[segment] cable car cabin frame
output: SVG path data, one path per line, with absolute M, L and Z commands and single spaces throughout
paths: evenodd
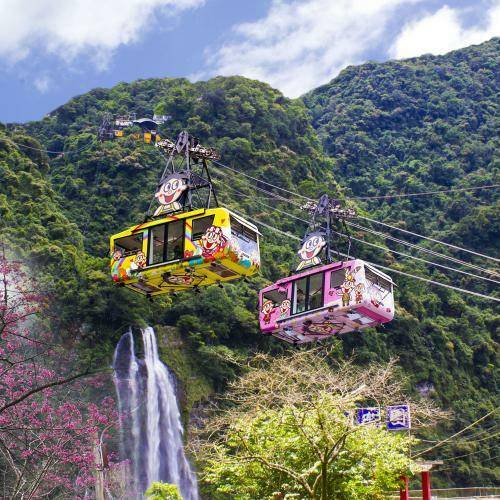
M 337 262 L 311 268 L 306 271 L 281 279 L 272 285 L 261 290 L 259 294 L 259 319 L 261 331 L 265 334 L 272 335 L 290 343 L 297 344 L 323 339 L 331 336 L 374 326 L 391 321 L 394 316 L 394 308 L 393 283 L 390 277 L 361 260 L 356 259 L 351 261 Z
M 111 275 L 114 281 L 144 295 L 151 296 L 185 290 L 231 281 L 257 273 L 260 268 L 259 235 L 257 227 L 227 209 L 219 208 L 201 209 L 154 219 L 114 235 L 110 239 L 111 263 Z

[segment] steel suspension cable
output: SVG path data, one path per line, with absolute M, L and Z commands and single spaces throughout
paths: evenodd
M 438 267 L 470 276 L 474 278 L 492 282 L 496 284 L 500 284 L 500 281 L 485 277 L 465 271 L 447 266 L 442 264 L 431 261 L 399 251 L 381 246 L 352 236 L 348 236 L 353 240 L 369 246 L 402 256 L 408 258 L 425 263 L 429 265 Z M 344 234 L 334 231 L 332 231 L 336 234 L 343 237 L 349 237 Z
M 500 187 L 500 184 L 495 184 L 491 185 L 476 186 L 465 188 L 452 188 L 444 190 L 439 190 L 423 192 L 411 193 L 403 193 L 388 195 L 364 196 L 356 196 L 351 198 L 364 200 L 381 199 L 412 197 L 425 196 L 438 194 L 451 192 L 470 191 L 486 189 L 495 189 Z
M 13 141 L 12 142 L 17 146 L 23 148 L 37 151 L 45 153 L 56 154 L 61 154 L 66 156 L 71 154 L 75 154 L 83 151 L 91 146 L 95 143 L 95 139 L 91 139 L 86 145 L 79 148 L 75 150 L 63 151 L 55 151 L 38 148 L 30 146 Z
M 470 264 L 460 259 L 439 253 L 420 246 L 414 243 L 410 243 L 390 235 L 357 225 L 347 222 L 347 224 L 352 225 L 357 228 L 388 239 L 409 247 L 414 248 L 421 252 L 427 253 L 434 256 L 477 270 L 489 275 L 500 276 L 499 274 L 494 271 L 488 270 L 474 264 Z M 287 198 L 285 198 L 277 194 L 275 199 L 287 202 L 302 208 L 301 205 Z M 275 194 L 257 186 L 248 186 L 268 194 Z M 497 283 L 498 282 L 488 278 L 478 276 L 479 279 L 483 279 Z M 456 271 L 468 274 L 463 271 L 457 270 Z M 282 213 L 289 215 L 286 211 Z M 418 257 L 414 259 L 418 260 Z M 441 267 L 445 267 L 442 264 Z
M 467 294 L 486 299 L 500 302 L 500 299 L 495 297 L 450 285 L 426 278 L 408 273 L 379 264 L 368 261 L 364 261 L 378 269 L 383 269 L 387 271 L 396 273 L 401 275 L 419 280 L 427 283 L 461 292 Z M 278 233 L 299 241 L 302 241 L 299 237 L 283 231 L 259 220 L 252 219 L 256 225 L 260 225 Z M 348 255 L 342 252 L 337 252 L 340 256 L 349 257 Z M 240 216 L 248 218 L 250 216 L 241 214 L 235 211 Z
M 264 184 L 292 195 L 297 196 L 306 200 L 310 201 L 311 199 L 298 193 L 280 187 L 273 184 L 251 176 L 232 167 L 230 167 L 218 161 L 214 160 L 213 163 L 223 168 L 225 168 L 260 183 Z
M 497 411 L 498 411 L 498 408 L 495 408 L 489 412 L 456 433 L 449 437 L 422 451 L 418 453 L 412 457 L 414 459 L 423 454 L 433 450 L 457 436 L 460 435 L 466 431 L 479 423 Z M 498 300 L 500 299 L 495 299 Z
M 461 247 L 426 236 L 418 234 L 414 232 L 395 226 L 364 216 L 358 216 L 358 218 L 366 220 L 370 222 L 382 225 L 398 231 L 430 241 L 447 246 L 456 250 L 465 252 L 484 258 L 497 262 L 500 262 L 500 259 L 495 258 L 490 256 Z
M 293 191 L 282 188 L 266 181 L 261 180 L 250 175 L 228 166 L 218 161 L 212 162 L 219 166 L 230 170 L 237 174 L 242 175 L 257 182 L 259 182 L 292 195 L 302 198 L 309 201 L 315 201 L 310 198 Z M 445 245 L 456 250 L 462 251 L 495 261 L 500 262 L 500 260 L 490 256 L 454 245 L 432 238 L 412 232 L 409 233 L 420 238 L 429 240 L 435 243 Z M 361 216 L 358 216 L 371 222 L 382 224 L 397 230 L 408 232 L 408 231 L 369 218 Z M 297 202 L 280 196 L 280 199 L 295 205 L 300 206 Z M 270 192 L 256 186 L 253 187 L 268 194 L 277 196 L 274 193 Z M 489 187 L 496 187 L 500 185 L 486 186 Z M 470 189 L 476 189 L 475 187 Z
M 500 284 L 500 281 L 470 273 L 469 272 L 454 268 L 438 263 L 424 259 L 392 249 L 383 247 L 367 241 L 352 236 L 348 236 L 342 233 L 332 231 L 333 233 L 346 238 L 350 238 L 355 241 L 365 244 L 369 246 L 400 255 L 404 257 L 412 259 L 431 265 L 466 275 L 479 279 L 492 282 L 496 284 Z M 252 201 L 293 219 L 309 224 L 309 221 L 306 220 L 267 204 L 257 199 L 253 199 Z M 233 190 L 237 194 L 248 197 L 250 196 L 240 191 L 223 181 L 220 181 L 226 186 Z
M 416 249 L 421 252 L 427 253 L 437 257 L 457 263 L 470 268 L 475 269 L 479 271 L 489 275 L 500 276 L 496 271 L 488 270 L 474 264 L 471 264 L 460 259 L 442 254 L 418 245 L 394 237 L 385 233 L 380 232 L 357 224 L 352 222 L 346 222 L 348 225 L 369 233 L 379 236 L 409 247 Z

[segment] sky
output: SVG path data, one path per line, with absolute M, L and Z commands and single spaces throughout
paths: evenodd
M 39 119 L 74 96 L 98 87 L 110 87 L 120 82 L 152 77 L 186 77 L 193 81 L 208 79 L 217 75 L 241 75 L 267 82 L 289 97 L 296 97 L 331 80 L 346 66 L 365 62 L 407 58 L 429 53 L 438 54 L 485 41 L 500 34 L 500 0 L 309 0 L 22 0 L 0 0 L 0 122 L 22 122 Z

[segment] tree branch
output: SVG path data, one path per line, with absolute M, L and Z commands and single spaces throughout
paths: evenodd
M 21 396 L 11 401 L 0 408 L 0 413 L 11 407 L 16 405 L 28 398 L 34 394 L 42 391 L 48 388 L 63 385 L 65 384 L 86 376 L 95 374 L 103 372 L 101 370 L 92 372 L 89 370 L 85 371 L 67 378 L 51 382 L 35 388 L 27 392 Z

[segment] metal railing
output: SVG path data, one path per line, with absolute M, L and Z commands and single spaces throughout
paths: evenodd
M 431 494 L 431 498 L 437 500 L 443 499 L 456 500 L 460 500 L 465 499 L 469 500 L 486 498 L 492 500 L 500 500 L 500 487 L 468 487 L 464 488 L 433 488 Z M 422 499 L 422 490 L 410 490 L 409 499 Z M 397 493 L 390 493 L 386 498 L 387 500 L 392 499 L 400 500 L 399 492 Z

